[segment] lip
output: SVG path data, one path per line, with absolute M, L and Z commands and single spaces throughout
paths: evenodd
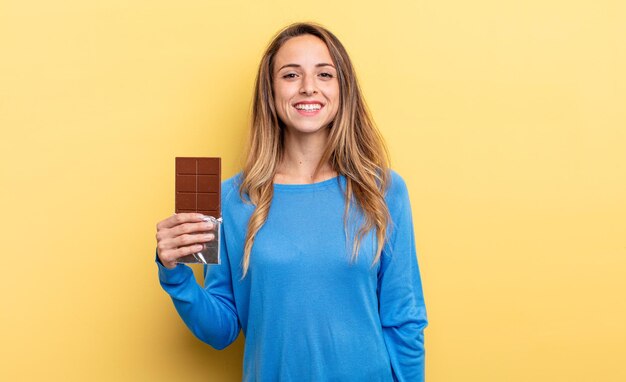
M 297 102 L 292 105 L 295 110 L 301 115 L 306 116 L 314 116 L 321 112 L 325 105 L 321 102 L 317 101 L 300 101 L 298 102 Z M 320 108 L 316 110 L 310 110 L 298 109 L 296 106 L 299 105 L 320 105 Z
M 312 105 L 317 104 L 322 106 L 320 107 L 324 107 L 325 106 L 322 102 L 318 101 L 298 101 L 300 102 L 293 103 L 292 106 L 295 107 L 298 105 Z

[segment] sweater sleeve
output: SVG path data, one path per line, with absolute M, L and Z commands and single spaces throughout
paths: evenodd
M 380 315 L 384 338 L 388 350 L 395 381 L 416 382 L 424 380 L 425 349 L 423 332 L 427 325 L 427 320 L 420 275 L 416 255 L 413 226 L 410 203 L 405 183 L 398 175 L 394 174 L 388 197 L 388 204 L 392 221 L 389 239 L 381 256 L 378 285 Z
M 223 349 L 236 339 L 240 330 L 240 325 L 234 300 L 230 268 L 224 237 L 223 229 L 221 235 L 220 255 L 222 260 L 220 265 L 205 265 L 204 271 L 205 279 L 205 288 L 198 285 L 190 267 L 180 263 L 173 269 L 166 268 L 157 260 L 160 284 L 173 300 L 174 306 L 185 323 L 196 337 L 217 349 Z

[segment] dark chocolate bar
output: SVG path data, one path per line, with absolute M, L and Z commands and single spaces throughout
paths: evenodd
M 221 190 L 221 158 L 197 157 L 175 157 L 175 172 L 176 183 L 175 192 L 175 213 L 192 212 L 196 212 L 216 218 L 221 218 L 220 194 Z

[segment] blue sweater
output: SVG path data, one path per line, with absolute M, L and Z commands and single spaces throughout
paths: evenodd
M 424 380 L 424 349 L 423 330 L 428 325 L 415 249 L 411 211 L 406 185 L 399 175 L 392 171 L 391 182 L 386 198 L 391 217 L 390 234 L 380 261 L 372 266 L 376 240 L 372 232 L 363 239 L 357 261 L 351 261 L 351 241 L 347 240 L 344 228 L 345 178 L 341 176 L 315 184 L 299 185 L 274 185 L 274 193 L 267 221 L 257 234 L 251 255 L 248 274 L 243 280 L 241 266 L 247 223 L 255 206 L 242 202 L 238 190 L 240 175 L 224 181 L 222 188 L 223 224 L 222 228 L 221 265 L 205 266 L 205 287 L 198 286 L 190 267 L 180 264 L 171 271 L 158 263 L 160 284 L 171 297 L 178 312 L 186 324 L 198 338 L 220 350 L 236 340 L 241 328 L 245 336 L 243 381 L 341 381 L 399 381 L 416 382 Z

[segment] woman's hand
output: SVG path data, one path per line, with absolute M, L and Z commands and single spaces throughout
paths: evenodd
M 204 243 L 215 239 L 214 233 L 212 232 L 215 228 L 213 223 L 203 220 L 204 215 L 197 213 L 179 213 L 157 223 L 157 231 L 156 235 L 157 245 L 157 255 L 163 265 L 168 269 L 172 269 L 176 266 L 176 262 L 179 258 L 202 251 Z

